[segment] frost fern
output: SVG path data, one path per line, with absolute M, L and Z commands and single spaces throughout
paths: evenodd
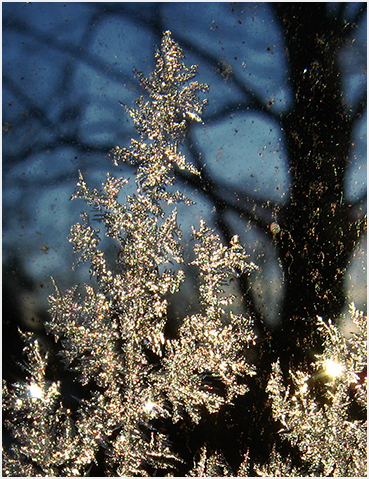
M 136 167 L 136 193 L 121 200 L 127 180 L 108 173 L 101 189 L 90 189 L 81 171 L 73 199 L 83 199 L 104 226 L 105 233 L 119 248 L 117 264 L 111 267 L 99 245 L 101 238 L 88 213 L 83 212 L 81 221 L 73 226 L 69 238 L 78 256 L 77 263 L 89 262 L 94 285 L 85 285 L 83 294 L 77 285 L 63 294 L 58 288 L 51 298 L 51 319 L 46 328 L 60 345 L 59 358 L 88 392 L 74 412 L 64 406 L 60 383 L 51 381 L 47 374 L 47 358 L 31 335 L 25 335 L 26 382 L 4 386 L 4 409 L 7 414 L 6 425 L 16 441 L 3 456 L 3 474 L 27 476 L 86 476 L 102 452 L 105 457 L 105 474 L 111 476 L 175 475 L 184 462 L 181 452 L 175 449 L 167 426 L 193 428 L 206 416 L 218 413 L 222 406 L 230 406 L 238 396 L 247 395 L 251 380 L 259 371 L 250 361 L 250 350 L 257 340 L 251 319 L 232 313 L 233 296 L 224 291 L 230 280 L 254 269 L 236 235 L 225 246 L 217 234 L 202 221 L 192 229 L 194 260 L 190 264 L 198 269 L 200 304 L 198 313 L 184 317 L 175 338 L 165 337 L 169 301 L 185 280 L 182 232 L 178 225 L 176 203 L 192 204 L 175 186 L 175 170 L 182 169 L 193 175 L 201 174 L 181 153 L 181 145 L 190 122 L 199 122 L 207 100 L 200 101 L 198 94 L 207 90 L 207 85 L 193 81 L 197 66 L 186 67 L 183 62 L 183 52 L 166 31 L 160 49 L 156 54 L 156 68 L 149 77 L 136 72 L 147 95 L 136 100 L 136 108 L 125 106 L 139 134 L 127 148 L 117 146 L 112 153 L 115 165 L 128 163 Z M 363 410 L 366 405 L 366 380 L 362 374 L 366 366 L 364 317 L 352 308 L 351 314 L 360 331 L 348 341 L 331 323 L 318 318 L 315 324 L 324 341 L 324 352 L 309 369 L 290 371 L 289 386 L 278 361 L 274 363 L 266 390 L 269 396 L 270 422 L 277 426 L 268 463 L 260 464 L 249 458 L 249 450 L 239 451 L 244 458 L 236 472 L 239 476 L 366 475 L 366 432 L 364 420 L 352 419 L 350 409 L 354 400 Z M 234 474 L 223 453 L 202 444 L 193 453 L 193 464 L 187 463 L 185 469 L 190 476 L 226 476 Z M 327 365 L 336 365 L 336 377 L 328 376 Z M 297 464 L 285 450 L 299 452 Z M 265 404 L 255 404 L 251 413 L 264 408 Z

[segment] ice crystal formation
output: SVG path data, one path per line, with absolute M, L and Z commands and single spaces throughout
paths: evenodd
M 87 213 L 82 213 L 80 222 L 71 227 L 70 239 L 78 256 L 77 262 L 89 262 L 94 285 L 85 285 L 84 292 L 77 286 L 63 293 L 57 288 L 51 299 L 51 319 L 47 325 L 48 332 L 60 346 L 59 357 L 64 365 L 89 392 L 74 412 L 64 405 L 60 382 L 50 380 L 46 373 L 48 357 L 30 335 L 25 334 L 26 378 L 24 383 L 4 384 L 4 407 L 7 415 L 6 424 L 15 441 L 3 457 L 3 474 L 27 476 L 86 476 L 94 465 L 103 460 L 106 476 L 176 475 L 180 467 L 190 476 L 269 475 L 364 475 L 366 430 L 364 422 L 349 418 L 350 393 L 364 409 L 366 402 L 366 385 L 357 374 L 365 368 L 365 320 L 353 308 L 352 315 L 358 323 L 359 333 L 348 342 L 334 325 L 317 318 L 317 326 L 326 339 L 324 352 L 315 363 L 316 377 L 322 379 L 322 404 L 314 400 L 310 378 L 305 371 L 291 371 L 293 387 L 287 386 L 278 362 L 274 364 L 267 388 L 273 419 L 280 428 L 267 465 L 250 462 L 248 450 L 242 451 L 244 460 L 234 472 L 221 451 L 211 451 L 205 443 L 193 451 L 192 463 L 187 463 L 164 424 L 197 426 L 206 415 L 216 415 L 224 405 L 232 406 L 234 399 L 249 394 L 249 380 L 257 374 L 257 366 L 252 363 L 250 354 L 257 339 L 251 318 L 232 312 L 233 296 L 224 292 L 225 285 L 233 278 L 254 268 L 236 235 L 227 246 L 203 220 L 192 231 L 194 242 L 192 267 L 197 267 L 200 280 L 198 313 L 185 317 L 174 338 L 165 335 L 170 297 L 178 292 L 185 279 L 182 233 L 177 221 L 176 203 L 192 204 L 175 186 L 175 169 L 182 169 L 193 175 L 201 174 L 181 153 L 181 144 L 190 122 L 200 122 L 206 102 L 198 97 L 208 86 L 194 81 L 197 66 L 185 67 L 181 50 L 166 31 L 156 58 L 156 68 L 149 78 L 136 72 L 147 95 L 136 100 L 136 108 L 125 106 L 140 136 L 126 148 L 117 146 L 112 153 L 116 167 L 125 162 L 136 166 L 136 192 L 120 202 L 127 180 L 108 173 L 101 189 L 90 189 L 81 172 L 73 198 L 85 200 L 104 226 L 106 235 L 118 245 L 117 265 L 110 267 L 103 251 L 99 249 L 100 233 Z M 277 450 L 282 440 L 301 452 L 301 464 L 297 467 Z M 327 360 L 340 364 L 337 375 L 330 378 L 326 370 Z

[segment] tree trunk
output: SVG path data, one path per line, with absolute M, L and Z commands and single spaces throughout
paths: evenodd
M 285 39 L 291 68 L 290 78 L 295 96 L 294 107 L 282 121 L 288 148 L 292 184 L 289 202 L 282 208 L 278 220 L 282 231 L 276 240 L 286 279 L 286 290 L 281 317 L 281 328 L 275 335 L 275 347 L 298 360 L 310 362 L 313 354 L 320 350 L 320 342 L 314 322 L 316 315 L 335 320 L 345 305 L 344 275 L 350 255 L 358 239 L 361 229 L 354 217 L 351 205 L 346 203 L 344 193 L 344 181 L 348 163 L 348 158 L 353 122 L 345 110 L 340 80 L 340 73 L 337 56 L 346 34 L 336 18 L 328 19 L 326 3 L 282 3 L 275 6 L 285 32 Z

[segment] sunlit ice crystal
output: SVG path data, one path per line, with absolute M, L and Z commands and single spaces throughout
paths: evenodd
M 28 387 L 28 392 L 31 398 L 34 399 L 43 399 L 44 395 L 44 393 L 42 389 L 36 384 L 35 383 L 31 383 Z
M 343 365 L 336 361 L 331 359 L 324 362 L 324 368 L 326 372 L 330 377 L 335 378 L 341 376 L 344 370 L 344 369 Z

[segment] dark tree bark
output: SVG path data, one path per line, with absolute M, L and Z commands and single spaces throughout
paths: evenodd
M 312 360 L 312 355 L 321 347 L 313 319 L 317 315 L 335 320 L 344 307 L 345 299 L 343 280 L 349 257 L 366 225 L 355 218 L 355 207 L 344 200 L 344 181 L 348 165 L 348 158 L 353 124 L 356 118 L 346 110 L 343 99 L 338 61 L 338 53 L 354 25 L 345 23 L 336 17 L 329 20 L 326 3 L 281 3 L 274 6 L 284 29 L 289 59 L 291 80 L 295 96 L 294 107 L 282 120 L 287 142 L 292 180 L 290 200 L 280 211 L 279 220 L 281 231 L 276 240 L 286 279 L 286 289 L 281 317 L 281 329 L 275 336 L 275 344 L 279 351 L 284 350 L 300 360 Z

